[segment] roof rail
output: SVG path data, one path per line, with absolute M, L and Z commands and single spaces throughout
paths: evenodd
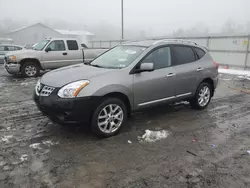
M 171 43 L 171 41 L 175 42 L 190 43 L 197 45 L 197 43 L 193 41 L 189 40 L 181 39 L 161 39 L 163 40 L 158 40 L 153 43 L 156 44 L 162 42 L 166 42 L 170 41 Z

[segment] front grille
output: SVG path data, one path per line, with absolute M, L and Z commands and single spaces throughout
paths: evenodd
M 54 87 L 46 86 L 47 85 L 43 86 L 41 91 L 40 92 L 40 96 L 48 96 L 52 93 L 55 88 Z
M 35 86 L 35 91 L 38 96 L 50 96 L 50 95 L 54 90 L 55 88 L 53 87 L 44 85 L 40 83 L 37 83 L 36 88 Z

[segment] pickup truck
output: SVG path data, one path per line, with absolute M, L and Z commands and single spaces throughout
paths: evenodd
M 40 70 L 54 69 L 84 62 L 85 63 L 91 62 L 96 57 L 108 50 L 109 49 L 97 49 L 83 48 L 81 44 L 75 39 L 69 38 L 49 38 L 37 43 L 33 45 L 33 49 L 29 50 L 19 51 L 7 53 L 4 58 L 5 68 L 9 74 L 20 74 L 25 77 L 34 77 L 40 74 Z

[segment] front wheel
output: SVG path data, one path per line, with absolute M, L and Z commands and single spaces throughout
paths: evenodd
M 35 63 L 31 62 L 27 62 L 23 64 L 21 70 L 22 75 L 25 77 L 34 77 L 38 75 L 40 71 L 39 66 Z
M 92 120 L 91 126 L 93 133 L 94 133 L 98 136 L 104 137 L 108 137 L 116 135 L 121 129 L 122 127 L 125 123 L 127 119 L 127 109 L 124 103 L 124 102 L 119 99 L 115 98 L 108 98 L 104 100 L 103 100 L 99 106 L 96 109 L 93 115 Z
M 204 82 L 200 84 L 193 99 L 190 100 L 191 107 L 195 109 L 201 110 L 206 108 L 210 102 L 212 95 L 212 86 L 209 84 L 205 82 Z

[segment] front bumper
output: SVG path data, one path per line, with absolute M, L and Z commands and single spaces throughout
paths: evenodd
M 18 74 L 20 71 L 20 64 L 18 63 L 14 63 L 8 62 L 7 64 L 6 59 L 4 59 L 4 66 L 6 70 L 9 74 Z
M 91 119 L 93 112 L 99 103 L 100 99 L 100 97 L 95 97 L 93 96 L 80 98 L 68 99 L 63 99 L 57 96 L 58 89 L 55 89 L 51 94 L 50 96 L 38 96 L 35 91 L 33 97 L 33 98 L 39 110 L 50 119 L 55 122 L 60 124 L 79 123 L 89 123 Z

